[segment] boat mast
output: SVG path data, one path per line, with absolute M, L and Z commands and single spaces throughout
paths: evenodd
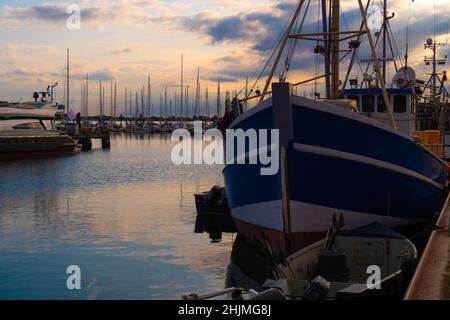
M 383 32 L 382 53 L 382 80 L 385 84 L 386 82 L 386 73 L 387 67 L 386 63 L 387 55 L 387 0 L 383 0 Z
M 210 112 L 209 97 L 209 93 L 208 88 L 205 88 L 205 100 L 206 100 L 205 102 L 206 114 L 209 119 L 210 116 Z
M 115 82 L 114 87 L 114 118 L 116 118 L 117 114 L 117 82 Z
M 111 79 L 110 87 L 111 85 L 110 98 L 110 115 L 112 119 L 113 116 L 113 82 Z
M 69 114 L 70 106 L 70 61 L 69 63 L 70 55 L 70 51 L 68 47 L 67 49 L 67 77 L 66 81 L 67 85 L 66 102 L 66 112 L 67 116 Z
M 164 98 L 164 116 L 166 119 L 167 121 L 168 115 L 168 98 L 167 85 L 165 85 Z
M 339 72 L 340 50 L 340 0 L 332 0 L 331 5 L 331 26 L 330 30 L 331 50 L 331 73 L 330 94 L 330 98 L 335 100 L 339 99 Z
M 181 55 L 181 82 L 180 101 L 180 114 L 181 122 L 184 123 L 183 111 L 184 95 L 184 58 L 182 53 Z
M 217 95 L 217 114 L 218 118 L 220 118 L 221 108 L 221 99 L 220 94 L 221 96 L 220 87 L 220 80 L 218 80 Z
M 150 74 L 148 74 L 147 87 L 147 116 L 150 118 L 152 115 L 151 109 L 152 103 L 152 86 L 150 82 Z
M 198 115 L 200 106 L 200 83 L 199 74 L 200 70 L 198 66 L 197 75 L 196 90 L 195 95 L 194 112 L 194 117 L 196 117 Z
M 322 15 L 323 33 L 325 52 L 325 71 L 326 93 L 326 99 L 330 99 L 331 94 L 330 93 L 330 54 L 328 38 L 327 9 L 327 0 L 322 0 Z
M 100 117 L 101 117 L 103 112 L 102 111 L 103 108 L 102 103 L 103 103 L 102 98 L 102 82 L 100 79 L 99 89 L 100 87 L 99 96 L 99 100 L 100 104 L 99 105 L 99 109 Z
M 87 72 L 86 77 L 86 97 L 85 110 L 86 108 L 85 115 L 85 122 L 87 122 L 89 117 L 89 75 Z

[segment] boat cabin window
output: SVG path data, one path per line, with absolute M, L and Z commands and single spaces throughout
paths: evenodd
M 362 112 L 366 113 L 370 113 L 375 112 L 375 97 L 372 95 L 363 95 L 362 98 Z
M 380 113 L 386 113 L 387 111 L 387 107 L 385 103 L 384 96 L 382 95 L 378 95 L 377 98 L 377 111 Z
M 24 123 L 14 126 L 13 129 L 21 130 L 26 129 L 44 129 L 42 123 L 38 122 L 31 122 L 29 123 Z
M 407 97 L 404 95 L 396 95 L 394 98 L 394 112 L 397 113 L 406 113 L 407 111 Z
M 352 95 L 347 97 L 348 100 L 351 100 L 355 102 L 355 105 L 358 110 L 362 110 L 360 108 L 360 97 L 357 95 Z

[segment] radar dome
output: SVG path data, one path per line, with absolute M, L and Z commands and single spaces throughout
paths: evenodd
M 401 67 L 396 74 L 393 79 L 393 84 L 398 87 L 400 88 L 404 88 L 412 86 L 416 81 L 416 74 L 414 70 L 412 68 L 408 67 Z

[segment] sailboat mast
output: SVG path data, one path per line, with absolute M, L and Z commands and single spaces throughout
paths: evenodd
M 138 101 L 139 89 L 137 89 L 136 92 L 135 99 L 136 115 L 137 119 L 139 116 L 139 108 Z
M 113 82 L 111 79 L 110 87 L 111 85 L 110 98 L 110 115 L 112 119 L 113 116 Z
M 220 84 L 220 80 L 218 81 L 217 98 L 217 115 L 220 119 L 221 107 L 221 99 Z
M 67 116 L 69 114 L 70 106 L 70 60 L 69 62 L 70 56 L 70 51 L 68 47 L 67 49 L 67 77 L 66 82 L 67 86 L 66 97 L 66 112 Z
M 145 119 L 146 115 L 146 110 L 145 93 L 146 95 L 145 89 L 145 85 L 143 85 L 141 92 L 141 114 Z
M 340 29 L 340 0 L 332 0 L 331 5 L 331 14 L 332 12 L 331 21 L 330 35 L 331 41 L 331 78 L 330 89 L 331 99 L 339 99 L 339 71 L 340 49 L 339 33 Z
M 151 113 L 152 97 L 152 85 L 150 83 L 150 74 L 148 75 L 147 86 L 147 113 L 148 117 L 151 117 Z
M 86 110 L 85 117 L 85 122 L 87 122 L 89 117 L 89 75 L 87 72 L 86 77 L 86 98 L 85 96 L 86 101 L 85 106 Z
M 117 82 L 115 82 L 114 87 L 114 118 L 116 117 L 117 113 Z
M 125 118 L 127 117 L 128 113 L 128 91 L 126 86 L 125 88 Z
M 167 85 L 165 85 L 164 100 L 164 117 L 167 118 L 168 116 L 168 100 L 167 89 Z
M 182 122 L 183 120 L 183 112 L 184 94 L 184 82 L 183 84 L 184 78 L 183 80 L 184 72 L 184 58 L 182 53 L 181 58 L 181 83 L 180 100 L 180 115 Z
M 196 90 L 195 97 L 194 114 L 194 116 L 197 116 L 199 112 L 200 104 L 200 85 L 199 74 L 200 70 L 198 66 L 197 75 Z
M 208 88 L 205 88 L 205 99 L 206 115 L 209 119 L 210 115 L 210 111 L 209 98 L 209 93 Z

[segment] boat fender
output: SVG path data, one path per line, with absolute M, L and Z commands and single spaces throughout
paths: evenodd
M 278 289 L 274 288 L 269 289 L 255 295 L 254 292 L 249 300 L 260 301 L 280 301 L 287 300 L 287 298 L 284 294 L 283 292 Z
M 407 288 L 410 282 L 413 277 L 417 267 L 418 263 L 417 259 L 410 258 L 402 261 L 400 268 L 401 270 L 401 284 L 403 288 Z
M 325 299 L 328 295 L 330 288 L 330 283 L 325 279 L 320 276 L 318 276 L 310 282 L 306 288 L 304 293 L 302 297 L 302 299 L 310 300 L 313 299 Z
M 324 252 L 320 253 L 319 257 L 318 268 L 318 274 L 324 277 L 330 281 L 347 282 L 349 273 L 349 270 L 347 265 L 346 254 L 345 252 L 340 252 L 332 250 L 329 250 Z

